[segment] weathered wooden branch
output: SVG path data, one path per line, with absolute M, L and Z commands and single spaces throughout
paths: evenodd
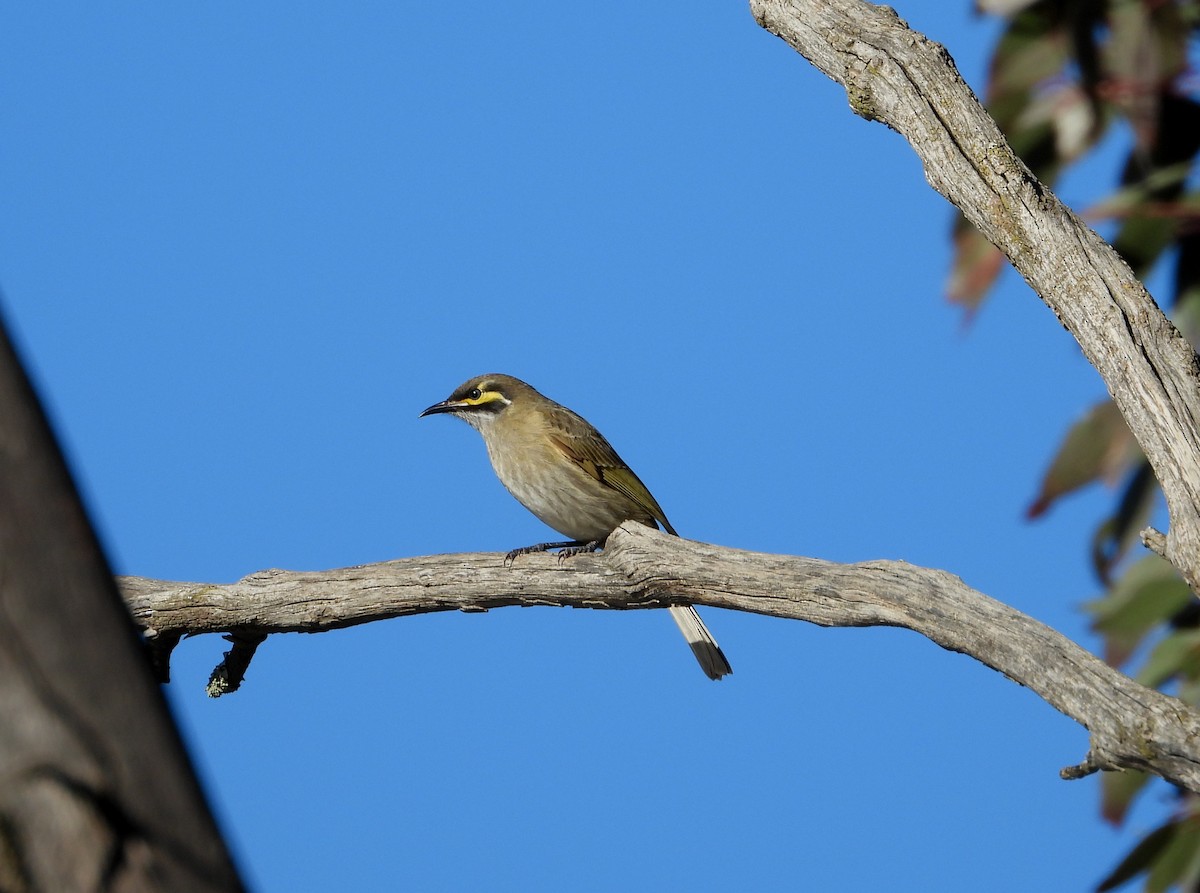
M 1165 553 L 1194 590 L 1200 593 L 1200 370 L 1195 351 L 1159 308 L 1117 253 L 1031 174 L 959 74 L 946 49 L 907 27 L 891 8 L 856 0 L 750 0 L 750 9 L 761 26 L 787 42 L 826 75 L 846 88 L 852 111 L 867 119 L 881 121 L 902 134 L 921 158 L 927 180 L 1001 250 L 1075 338 L 1101 376 L 1162 485 L 1171 517 Z
M 510 568 L 494 553 L 426 556 L 322 572 L 263 571 L 228 585 L 167 582 L 126 576 L 118 580 L 134 618 L 153 636 L 176 640 L 182 635 L 223 632 L 252 636 L 280 632 L 319 632 L 382 619 L 449 610 L 476 612 L 514 605 L 620 609 L 651 608 L 683 603 L 751 612 L 832 627 L 892 626 L 912 629 L 949 650 L 967 654 L 1025 686 L 1091 731 L 1091 745 L 1085 761 L 1062 771 L 1065 777 L 1079 777 L 1098 770 L 1134 768 L 1152 772 L 1192 790 L 1200 791 L 1200 715 L 1180 701 L 1141 686 L 1044 624 L 972 589 L 951 574 L 891 560 L 842 565 L 814 559 L 742 551 L 680 539 L 629 522 L 614 533 L 602 554 L 578 556 L 562 563 L 553 555 L 524 556 Z

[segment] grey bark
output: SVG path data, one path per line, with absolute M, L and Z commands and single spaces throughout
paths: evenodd
M 611 535 L 603 554 L 577 556 L 561 563 L 554 555 L 527 555 L 508 568 L 498 553 L 425 556 L 322 572 L 264 571 L 227 585 L 170 582 L 125 576 L 118 581 L 134 618 L 152 635 L 173 643 L 181 634 L 231 631 L 251 637 L 280 632 L 319 632 L 381 619 L 452 610 L 476 612 L 514 605 L 620 609 L 653 608 L 684 603 L 751 612 L 827 626 L 896 626 L 914 630 L 947 649 L 969 655 L 1030 689 L 1091 731 L 1091 747 L 1084 762 L 1064 769 L 1064 777 L 1077 777 L 1101 769 L 1137 768 L 1200 792 L 1200 715 L 1180 701 L 1141 686 L 1049 627 L 972 589 L 951 574 L 891 560 L 844 565 L 814 559 L 741 551 L 672 537 L 630 522 Z
M 946 49 L 909 28 L 892 9 L 856 0 L 750 0 L 750 9 L 761 26 L 781 38 L 846 90 L 852 111 L 865 118 L 882 122 L 902 134 L 920 157 L 928 182 L 999 248 L 1074 337 L 1100 375 L 1161 483 L 1171 516 L 1164 553 L 1196 593 L 1200 591 L 1200 369 L 1194 349 L 1166 317 L 1118 254 L 1042 184 L 1012 151 L 1002 133 L 959 74 Z
M 1092 732 L 1087 759 L 1063 772 L 1071 778 L 1101 768 L 1140 768 L 1200 792 L 1200 716 L 1181 702 L 1136 684 L 1051 629 L 969 588 L 952 575 L 895 562 L 836 565 L 811 559 L 749 553 L 680 540 L 629 525 L 615 533 L 602 556 L 580 556 L 563 565 L 547 555 L 505 569 L 498 555 L 432 556 L 324 573 L 264 572 L 226 586 L 125 579 L 121 583 L 134 614 L 166 651 L 185 633 L 232 632 L 240 642 L 255 642 L 270 632 L 325 630 L 390 617 L 444 610 L 478 611 L 512 604 L 639 609 L 683 602 L 742 610 L 833 626 L 891 625 L 911 628 L 948 649 L 969 654 L 1033 690 Z M 855 0 L 751 0 L 754 17 L 845 87 L 854 112 L 894 128 L 909 140 L 924 164 L 927 179 L 1002 250 L 1077 340 L 1103 378 L 1163 486 L 1172 520 L 1163 551 L 1195 589 L 1200 587 L 1200 380 L 1195 354 L 1115 253 L 1031 175 L 962 80 L 945 49 L 908 29 L 891 10 Z M 36 575 L 7 560 L 12 544 L 26 545 L 19 519 L 6 519 L 0 624 L 4 716 L 30 716 L 0 734 L 0 863 L 46 827 L 101 839 L 125 878 L 149 865 L 185 878 L 218 877 L 230 889 L 235 882 L 186 771 L 181 774 L 160 709 L 129 663 L 127 644 L 103 608 L 75 596 L 95 584 L 91 545 L 51 556 L 71 572 Z M 83 678 L 78 691 L 59 690 L 57 680 L 91 672 L 77 657 L 119 664 L 110 686 Z M 147 742 L 123 751 L 112 722 L 139 722 L 150 727 L 143 742 L 167 741 L 168 758 Z M 43 769 L 35 743 L 53 736 L 66 742 L 52 772 Z M 69 531 L 84 528 L 72 509 L 52 522 Z M 10 435 L 0 446 L 17 457 L 25 444 Z M 12 805 L 23 792 L 34 811 L 28 816 Z M 83 641 L 100 629 L 112 649 Z M 22 672 L 30 682 L 14 693 L 8 680 Z M 156 792 L 148 804 L 136 796 L 139 785 Z M 169 805 L 180 805 L 184 818 L 178 827 Z M 18 864 L 18 880 L 34 869 Z M 139 774 L 143 758 L 152 779 Z M 168 889 L 200 889 L 175 882 Z M 96 872 L 94 860 L 78 870 Z

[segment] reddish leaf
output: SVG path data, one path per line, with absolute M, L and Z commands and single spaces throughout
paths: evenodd
M 1104 124 L 1094 97 L 1094 64 L 1081 62 L 1081 56 L 1093 57 L 1091 35 L 1101 23 L 1104 4 L 1025 3 L 1018 0 L 980 0 L 979 9 L 1012 13 L 1009 24 L 993 53 L 987 90 L 987 108 L 1003 131 L 1013 149 L 1042 181 L 1052 185 L 1064 165 L 1092 147 L 1102 132 Z M 948 298 L 973 312 L 982 302 L 1002 267 L 1004 257 L 959 216 L 954 224 L 954 259 L 947 286 Z
M 1005 256 L 960 215 L 956 224 L 954 236 L 954 259 L 946 290 L 950 300 L 961 305 L 969 311 L 974 311 L 982 302 L 1005 262 Z

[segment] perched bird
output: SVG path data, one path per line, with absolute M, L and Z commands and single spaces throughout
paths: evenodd
M 539 519 L 571 540 L 526 546 L 507 553 L 506 562 L 520 555 L 558 548 L 563 557 L 597 550 L 619 524 L 629 519 L 677 535 L 654 497 L 608 442 L 591 424 L 574 412 L 549 399 L 524 382 L 508 375 L 488 374 L 471 379 L 456 389 L 448 398 L 425 409 L 420 416 L 446 413 L 464 420 L 482 434 L 495 473 L 510 493 Z M 671 606 L 670 611 L 705 673 L 714 680 L 732 672 L 732 668 L 693 606 Z

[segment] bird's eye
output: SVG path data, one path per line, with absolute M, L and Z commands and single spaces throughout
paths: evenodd
M 479 388 L 474 388 L 469 392 L 468 397 L 469 400 L 475 401 L 481 399 L 482 393 Z

